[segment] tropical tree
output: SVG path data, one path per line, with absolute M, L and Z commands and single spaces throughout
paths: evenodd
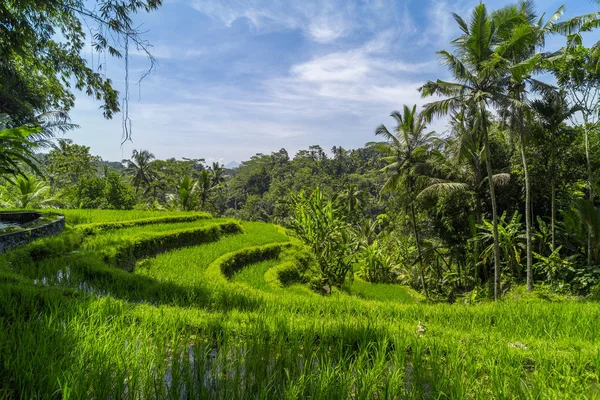
M 541 82 L 532 78 L 532 74 L 538 67 L 543 57 L 542 53 L 537 53 L 537 48 L 543 46 L 546 34 L 552 31 L 556 22 L 562 15 L 563 7 L 559 8 L 547 22 L 543 23 L 543 17 L 536 21 L 533 1 L 525 0 L 517 6 L 510 6 L 503 10 L 508 13 L 513 13 L 516 20 L 521 19 L 501 46 L 505 48 L 500 53 L 504 56 L 508 64 L 507 88 L 509 101 L 506 105 L 506 112 L 511 134 L 517 138 L 524 173 L 525 187 L 526 252 L 526 279 L 528 292 L 533 289 L 533 269 L 531 214 L 531 190 L 529 170 L 526 153 L 526 123 L 529 109 L 526 97 L 528 86 L 534 89 L 549 90 L 549 87 Z
M 564 93 L 556 92 L 547 92 L 542 98 L 534 100 L 530 103 L 530 106 L 537 116 L 544 136 L 543 140 L 549 145 L 550 152 L 549 156 L 550 172 L 548 178 L 550 182 L 551 200 L 551 226 L 550 230 L 551 238 L 550 245 L 551 251 L 554 251 L 556 244 L 555 231 L 556 233 L 556 188 L 557 164 L 556 159 L 558 155 L 557 143 L 565 122 L 581 109 L 577 106 L 570 106 L 565 97 Z
M 592 137 L 597 133 L 600 126 L 600 72 L 597 67 L 599 54 L 595 50 L 580 45 L 572 47 L 568 47 L 558 56 L 550 60 L 550 68 L 557 79 L 559 87 L 566 92 L 571 103 L 576 106 L 581 115 L 583 122 L 584 147 L 586 160 L 587 178 L 587 197 L 590 202 L 594 202 L 596 180 L 592 162 L 593 144 Z M 588 245 L 587 260 L 589 265 L 592 260 L 593 233 L 590 229 L 588 233 Z
M 383 137 L 387 141 L 379 144 L 378 149 L 385 156 L 381 159 L 388 164 L 381 170 L 389 176 L 382 190 L 397 193 L 402 192 L 407 195 L 409 212 L 416 241 L 420 270 L 419 271 L 421 282 L 425 294 L 428 298 L 428 293 L 424 273 L 424 266 L 419 229 L 417 224 L 415 206 L 415 199 L 417 191 L 419 177 L 425 173 L 426 157 L 436 136 L 434 132 L 426 132 L 427 128 L 426 122 L 422 115 L 418 113 L 416 104 L 411 108 L 405 105 L 402 113 L 395 111 L 391 114 L 397 124 L 395 131 L 391 133 L 383 124 L 378 127 L 375 134 Z
M 193 180 L 190 175 L 187 175 L 181 179 L 177 186 L 177 191 L 179 207 L 184 211 L 189 211 L 195 209 L 197 205 L 198 198 L 199 186 L 198 182 Z
M 209 170 L 211 174 L 211 182 L 212 186 L 218 186 L 225 182 L 226 178 L 224 165 L 222 165 L 217 162 L 213 162 L 211 167 L 209 167 Z
M 344 211 L 352 218 L 356 218 L 357 214 L 361 211 L 364 205 L 364 193 L 359 189 L 357 185 L 353 183 L 348 183 L 344 188 L 340 194 L 338 198 Z
M 133 150 L 131 159 L 121 161 L 126 165 L 125 171 L 124 172 L 132 177 L 132 183 L 135 188 L 136 194 L 138 193 L 140 187 L 144 186 L 147 192 L 151 184 L 157 177 L 156 172 L 151 168 L 151 164 L 155 157 L 154 155 L 147 150 Z
M 87 60 L 90 52 L 85 52 L 85 45 L 92 40 L 92 52 L 102 53 L 119 58 L 129 58 L 128 48 L 130 44 L 148 55 L 153 66 L 154 62 L 148 50 L 150 46 L 143 38 L 143 33 L 132 18 L 135 13 L 142 11 L 148 12 L 157 9 L 163 0 L 105 0 L 37 1 L 7 0 L 0 3 L 0 14 L 3 27 L 0 31 L 0 82 L 11 82 L 0 86 L 0 113 L 9 113 L 19 125 L 35 122 L 35 116 L 41 112 L 57 108 L 67 111 L 74 105 L 75 97 L 73 87 L 101 101 L 104 114 L 109 119 L 119 110 L 118 92 L 114 89 L 112 81 L 99 71 L 105 64 L 90 64 Z M 93 37 L 87 37 L 88 30 L 94 32 Z M 125 101 L 128 95 L 126 88 Z
M 12 177 L 19 175 L 24 176 L 23 166 L 27 166 L 37 173 L 39 173 L 34 157 L 33 151 L 38 147 L 33 137 L 41 131 L 41 127 L 34 125 L 29 125 L 13 128 L 8 128 L 7 126 L 10 119 L 6 114 L 0 114 L 0 176 L 14 184 Z
M 432 102 L 425 106 L 424 114 L 429 118 L 459 111 L 465 107 L 472 107 L 478 114 L 479 129 L 481 130 L 492 209 L 494 245 L 494 295 L 496 299 L 500 296 L 500 250 L 498 238 L 498 218 L 489 140 L 489 123 L 488 108 L 499 107 L 502 103 L 510 100 L 506 95 L 506 88 L 502 85 L 508 73 L 508 64 L 506 60 L 513 48 L 506 43 L 506 39 L 517 24 L 521 22 L 520 16 L 510 13 L 500 12 L 489 15 L 484 4 L 479 4 L 474 9 L 468 22 L 458 15 L 452 14 L 463 34 L 452 42 L 456 50 L 455 54 L 443 50 L 438 52 L 444 64 L 448 66 L 454 78 L 454 83 L 440 80 L 428 82 L 419 89 L 424 97 L 435 95 L 446 97 L 445 99 Z
M 200 175 L 197 184 L 197 189 L 199 193 L 200 203 L 201 210 L 205 210 L 206 204 L 209 198 L 214 187 L 212 177 L 210 173 L 206 168 L 200 172 Z
M 38 180 L 35 176 L 25 174 L 17 177 L 15 181 L 12 200 L 8 202 L 3 202 L 3 206 L 21 209 L 34 208 L 44 208 L 56 200 L 50 197 L 50 187 L 43 180 Z

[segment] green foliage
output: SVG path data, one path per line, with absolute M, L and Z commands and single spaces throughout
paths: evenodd
M 534 252 L 534 255 L 538 261 L 534 266 L 540 275 L 544 275 L 547 283 L 559 290 L 563 290 L 566 282 L 575 270 L 572 264 L 567 260 L 561 258 L 560 253 L 562 246 L 558 246 L 548 257 L 546 257 Z
M 513 274 L 518 275 L 521 271 L 522 266 L 521 259 L 522 252 L 524 248 L 524 236 L 521 221 L 521 216 L 518 212 L 514 212 L 511 218 L 507 221 L 507 214 L 504 212 L 498 221 L 498 234 L 500 247 L 503 255 L 502 259 L 506 268 L 510 270 Z M 484 220 L 482 225 L 477 225 L 480 231 L 475 240 L 479 240 L 488 245 L 482 251 L 483 263 L 492 257 L 493 251 L 493 243 L 489 243 L 493 241 L 493 227 L 491 222 Z
M 67 230 L 62 234 L 0 255 L 0 333 L 0 350 L 7 358 L 1 369 L 2 396 L 53 395 L 80 397 L 134 396 L 149 397 L 247 398 L 252 396 L 329 398 L 402 396 L 410 399 L 428 396 L 493 397 L 498 393 L 516 397 L 555 394 L 561 398 L 592 397 L 598 377 L 594 334 L 598 329 L 598 305 L 591 302 L 574 302 L 559 298 L 542 288 L 530 296 L 519 286 L 502 302 L 470 305 L 416 304 L 419 295 L 399 285 L 376 285 L 356 279 L 342 291 L 323 298 L 298 285 L 272 285 L 267 282 L 268 272 L 289 270 L 302 253 L 276 226 L 260 223 L 244 223 L 244 232 L 220 237 L 216 242 L 171 250 L 137 264 L 132 274 L 104 264 L 95 251 L 86 251 L 85 242 L 104 232 L 85 238 L 82 229 Z M 135 212 L 73 210 L 64 212 L 100 224 L 114 222 L 119 214 L 130 220 Z M 127 237 L 135 232 L 158 232 L 170 224 L 145 224 L 105 232 Z M 181 218 L 180 213 L 166 213 L 163 218 Z M 565 347 L 578 347 L 577 354 L 564 351 Z M 43 254 L 35 254 L 40 247 L 49 250 Z M 173 221 L 173 233 L 182 222 Z
M 137 197 L 131 185 L 123 179 L 119 173 L 112 171 L 105 177 L 106 183 L 105 196 L 108 208 L 120 210 L 128 210 L 133 209 L 137 201 Z
M 50 196 L 50 192 L 51 188 L 44 181 L 38 180 L 35 176 L 29 175 L 22 175 L 15 178 L 14 185 L 8 196 L 8 201 L 0 202 L 3 207 L 22 209 L 41 208 L 51 207 L 57 200 Z
M 162 0 L 133 1 L 98 0 L 88 3 L 79 0 L 64 2 L 12 1 L 2 2 L 0 9 L 5 28 L 0 33 L 0 58 L 4 61 L 0 67 L 0 81 L 11 83 L 0 86 L 0 102 L 2 110 L 21 122 L 31 122 L 37 112 L 58 109 L 67 111 L 74 105 L 75 97 L 72 91 L 74 87 L 101 101 L 105 117 L 110 118 L 119 111 L 118 94 L 112 85 L 111 80 L 89 66 L 83 53 L 85 45 L 91 39 L 94 52 L 108 54 L 115 57 L 123 57 L 121 46 L 126 40 L 147 51 L 149 45 L 142 39 L 140 31 L 132 19 L 132 15 L 139 11 L 151 11 L 159 7 Z M 90 39 L 86 32 L 93 29 L 94 33 Z
M 321 190 L 318 188 L 307 197 L 303 191 L 298 195 L 293 195 L 291 200 L 292 216 L 288 222 L 291 230 L 310 248 L 315 260 L 320 276 L 318 285 L 328 285 L 341 287 L 348 275 L 352 278 L 353 271 L 352 267 L 355 257 L 353 253 L 354 248 L 353 237 L 354 233 L 347 222 L 345 214 L 337 208 L 332 200 L 326 200 Z
M 107 205 L 105 194 L 107 187 L 107 182 L 103 179 L 99 177 L 90 177 L 88 178 L 84 178 L 79 181 L 75 189 L 75 203 L 78 208 L 105 208 Z
M 100 157 L 90 155 L 90 147 L 74 144 L 69 140 L 61 139 L 58 143 L 58 147 L 50 151 L 48 155 L 46 169 L 50 183 L 54 188 L 59 190 L 64 189 L 67 193 L 71 193 L 70 189 L 83 179 L 93 178 L 97 177 L 97 168 L 100 161 Z
M 359 276 L 368 282 L 383 283 L 392 283 L 396 280 L 398 273 L 395 267 L 392 256 L 383 252 L 378 241 L 374 241 L 372 244 L 362 246 L 358 256 L 358 261 L 362 268 L 359 272 Z
M 37 125 L 28 125 L 11 128 L 8 127 L 9 119 L 8 114 L 0 113 L 0 176 L 9 181 L 11 181 L 10 175 L 23 175 L 23 165 L 27 166 L 37 173 L 39 172 L 33 158 L 33 150 L 38 146 L 32 139 L 33 136 L 41 132 L 42 128 Z

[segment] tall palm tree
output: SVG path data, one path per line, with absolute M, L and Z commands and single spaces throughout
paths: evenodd
M 525 0 L 516 5 L 503 8 L 505 13 L 511 13 L 516 20 L 520 19 L 502 46 L 511 50 L 504 50 L 503 55 L 509 65 L 506 84 L 510 101 L 506 105 L 506 113 L 510 128 L 511 136 L 516 137 L 523 167 L 525 184 L 526 253 L 526 279 L 528 292 L 533 290 L 531 207 L 531 190 L 528 165 L 526 153 L 526 118 L 529 114 L 527 99 L 528 88 L 532 90 L 545 91 L 552 90 L 550 86 L 532 78 L 532 74 L 538 68 L 543 55 L 536 50 L 544 46 L 546 35 L 552 31 L 556 23 L 562 16 L 564 7 L 560 7 L 545 23 L 542 16 L 537 20 L 533 0 Z
M 554 251 L 555 247 L 556 203 L 556 161 L 557 153 L 556 142 L 561 132 L 561 128 L 567 120 L 580 110 L 578 106 L 570 106 L 567 101 L 563 93 L 551 92 L 547 92 L 543 98 L 534 100 L 529 104 L 539 118 L 545 136 L 544 140 L 550 144 L 550 152 L 549 156 L 550 170 L 549 178 L 550 182 L 551 200 L 551 250 Z
M 464 106 L 473 107 L 478 113 L 479 128 L 482 134 L 492 210 L 494 245 L 494 295 L 497 300 L 500 294 L 500 251 L 498 239 L 498 219 L 489 141 L 489 132 L 488 107 L 497 107 L 503 102 L 510 100 L 506 95 L 506 91 L 502 84 L 507 75 L 508 65 L 505 56 L 514 50 L 505 40 L 519 22 L 521 18 L 509 13 L 500 12 L 489 15 L 484 4 L 480 4 L 474 8 L 469 23 L 457 14 L 452 14 L 463 34 L 452 42 L 456 50 L 456 55 L 444 50 L 438 52 L 444 62 L 450 69 L 455 81 L 449 82 L 440 80 L 427 82 L 420 90 L 424 97 L 435 95 L 447 97 L 442 100 L 432 102 L 426 105 L 424 112 L 428 118 L 438 115 L 443 115 L 461 110 Z
M 416 220 L 415 201 L 417 190 L 418 178 L 422 175 L 426 162 L 426 157 L 436 136 L 434 132 L 426 132 L 427 127 L 426 122 L 422 115 L 418 113 L 416 104 L 411 108 L 405 105 L 402 113 L 395 111 L 391 114 L 397 124 L 395 132 L 391 133 L 383 124 L 378 127 L 375 134 L 387 140 L 378 146 L 378 150 L 385 155 L 382 159 L 388 164 L 381 171 L 388 173 L 389 177 L 382 189 L 394 192 L 403 191 L 408 197 L 410 215 L 416 242 L 420 269 L 420 279 L 426 298 L 428 293 L 424 275 L 424 265 L 421 246 L 420 234 Z
M 151 182 L 157 178 L 156 172 L 152 170 L 151 164 L 155 157 L 153 154 L 146 150 L 133 150 L 131 159 L 121 161 L 126 165 L 125 173 L 132 176 L 132 183 L 135 188 L 136 194 L 138 193 L 140 187 L 145 186 L 147 191 Z

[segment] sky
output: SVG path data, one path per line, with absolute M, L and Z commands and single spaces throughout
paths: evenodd
M 448 72 L 438 61 L 436 50 L 451 49 L 449 42 L 460 34 L 451 12 L 467 17 L 479 0 L 166 0 L 159 10 L 134 18 L 153 46 L 151 50 L 158 62 L 155 71 L 138 85 L 137 81 L 150 64 L 141 51 L 130 51 L 132 142 L 121 145 L 122 131 L 121 114 L 110 120 L 103 119 L 100 103 L 78 92 L 76 105 L 69 115 L 80 128 L 66 135 L 77 143 L 91 147 L 91 153 L 112 161 L 129 158 L 132 149 L 147 149 L 158 158 L 204 158 L 208 161 L 243 161 L 258 153 L 268 154 L 285 147 L 290 155 L 317 143 L 327 151 L 333 146 L 356 148 L 376 139 L 373 131 L 382 123 L 393 129 L 390 113 L 405 105 L 426 104 L 416 89 L 428 80 L 449 78 Z M 551 15 L 564 3 L 564 18 L 600 10 L 591 0 L 537 0 L 538 12 Z M 123 94 L 125 74 L 123 61 L 107 59 L 104 71 Z M 547 49 L 559 49 L 565 38 L 556 36 L 547 40 Z M 491 0 L 484 3 L 492 10 L 511 3 L 503 0 Z M 441 134 L 446 130 L 445 121 L 432 122 L 430 128 Z M 90 62 L 96 66 L 105 59 L 90 56 Z

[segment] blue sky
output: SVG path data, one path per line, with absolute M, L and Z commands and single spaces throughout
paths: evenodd
M 448 74 L 438 62 L 435 51 L 450 48 L 449 41 L 459 34 L 450 12 L 466 16 L 479 0 L 302 0 L 166 0 L 160 10 L 137 18 L 153 47 L 158 63 L 156 71 L 138 86 L 132 85 L 130 112 L 133 123 L 133 142 L 121 146 L 121 116 L 109 121 L 103 119 L 98 103 L 80 93 L 70 117 L 82 128 L 67 135 L 77 143 L 90 146 L 92 152 L 108 160 L 126 159 L 134 148 L 151 150 L 158 158 L 182 157 L 203 158 L 225 162 L 242 161 L 259 152 L 267 154 L 285 147 L 290 154 L 317 143 L 327 150 L 336 145 L 353 149 L 375 139 L 373 132 L 380 123 L 393 124 L 388 114 L 404 104 L 425 104 L 416 89 L 428 79 L 447 78 Z M 566 5 L 565 18 L 600 10 L 591 0 L 537 0 L 538 10 L 551 15 L 562 3 Z M 122 62 L 108 59 L 107 72 L 119 90 L 123 90 L 124 76 Z M 131 60 L 131 75 L 134 82 L 148 65 L 143 55 L 134 53 Z M 553 36 L 547 43 L 549 49 L 558 49 L 565 39 Z M 495 0 L 485 2 L 491 10 L 512 2 Z M 444 120 L 431 124 L 438 133 L 445 130 Z

